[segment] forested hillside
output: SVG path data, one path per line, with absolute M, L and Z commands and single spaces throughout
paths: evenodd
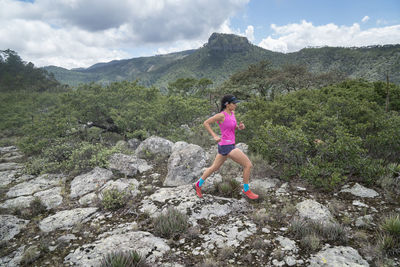
M 140 85 L 149 86 L 153 85 L 166 88 L 168 83 L 180 78 L 211 79 L 215 85 L 219 85 L 234 73 L 247 69 L 248 65 L 264 60 L 268 61 L 276 68 L 286 64 L 293 65 L 303 65 L 310 71 L 314 73 L 338 72 L 349 78 L 363 78 L 370 81 L 385 80 L 386 73 L 390 76 L 390 80 L 396 83 L 400 82 L 400 45 L 391 45 L 354 48 L 325 47 L 319 48 L 306 48 L 294 53 L 287 54 L 269 51 L 257 46 L 250 44 L 246 38 L 230 34 L 221 34 L 213 33 L 207 43 L 199 49 L 164 55 L 123 60 L 97 64 L 85 69 L 68 70 L 52 66 L 44 68 L 53 73 L 60 82 L 72 85 L 91 81 L 105 83 L 124 80 L 132 81 L 139 80 Z
M 21 91 L 40 92 L 50 90 L 59 90 L 61 87 L 60 83 L 54 78 L 54 74 L 50 73 L 43 69 L 34 67 L 33 63 L 29 62 L 30 63 L 23 62 L 22 60 L 15 51 L 10 50 L 0 51 L 0 92 L 10 92 Z

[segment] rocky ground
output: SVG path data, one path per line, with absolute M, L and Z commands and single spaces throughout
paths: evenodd
M 72 178 L 61 174 L 47 174 L 36 176 L 23 174 L 23 155 L 13 146 L 0 148 L 0 236 L 1 240 L 0 266 L 97 266 L 105 255 L 111 251 L 134 250 L 140 252 L 151 266 L 374 266 L 388 263 L 393 266 L 400 265 L 400 259 L 394 257 L 383 259 L 377 254 L 376 244 L 379 222 L 385 214 L 400 213 L 399 203 L 388 202 L 378 188 L 368 188 L 356 183 L 350 183 L 334 192 L 321 192 L 300 181 L 286 182 L 261 171 L 249 184 L 261 197 L 256 201 L 250 201 L 235 191 L 231 196 L 223 196 L 216 185 L 228 179 L 241 182 L 239 167 L 228 162 L 221 171 L 208 179 L 203 187 L 204 198 L 198 198 L 192 187 L 193 183 L 213 158 L 212 152 L 207 152 L 198 146 L 181 142 L 174 143 L 154 136 L 141 143 L 129 143 L 132 154 L 116 154 L 111 157 L 108 169 L 97 167 L 87 173 Z M 189 227 L 186 231 L 168 238 L 158 236 L 153 221 L 172 207 L 186 215 Z M 130 194 L 126 206 L 114 211 L 107 211 L 101 203 L 105 190 L 115 188 Z M 298 233 L 312 229 L 311 225 L 319 225 L 320 232 L 316 234 L 311 233 L 305 238 Z M 44 205 L 44 209 L 36 213 L 33 205 L 39 198 Z M 240 145 L 241 149 L 246 150 L 246 145 Z

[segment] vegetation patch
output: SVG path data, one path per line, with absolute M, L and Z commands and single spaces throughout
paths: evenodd
M 103 258 L 99 266 L 102 267 L 146 267 L 151 266 L 146 263 L 146 262 L 144 257 L 139 253 L 135 251 L 116 251 L 118 252 L 113 252 L 109 253 L 105 256 Z
M 170 206 L 165 213 L 161 214 L 155 218 L 153 223 L 154 227 L 155 234 L 162 237 L 167 238 L 173 238 L 180 235 L 180 234 L 184 234 L 187 230 L 189 226 L 188 220 L 187 216 L 176 209 Z
M 119 190 L 115 188 L 110 188 L 112 189 L 107 189 L 102 192 L 101 195 L 101 207 L 107 210 L 117 210 L 124 207 L 126 204 L 129 197 L 128 193 L 124 191 L 119 191 Z

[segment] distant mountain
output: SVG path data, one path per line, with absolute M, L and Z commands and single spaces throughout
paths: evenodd
M 312 72 L 325 72 L 333 70 L 337 70 L 353 78 L 359 77 L 369 80 L 384 80 L 384 74 L 388 70 L 392 82 L 400 83 L 400 44 L 392 45 L 363 47 L 359 48 L 340 48 L 336 47 L 306 48 L 296 52 L 286 54 L 267 50 L 251 44 L 245 37 L 229 34 L 213 33 L 206 44 L 198 49 L 162 55 L 121 60 L 116 60 L 106 63 L 98 63 L 86 69 L 82 68 L 70 70 L 54 66 L 44 67 L 48 71 L 55 74 L 56 79 L 63 83 L 74 85 L 81 83 L 94 82 L 107 83 L 115 81 L 128 80 L 132 81 L 138 79 L 141 84 L 148 86 L 152 85 L 160 87 L 166 87 L 168 83 L 177 79 L 190 77 L 197 78 L 210 78 L 217 86 L 238 71 L 245 69 L 250 65 L 266 59 L 277 67 L 284 64 L 300 64 L 308 66 Z

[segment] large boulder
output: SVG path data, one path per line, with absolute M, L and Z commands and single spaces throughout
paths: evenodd
M 301 219 L 314 221 L 317 222 L 334 222 L 334 219 L 328 208 L 327 208 L 321 204 L 313 200 L 308 199 L 297 204 L 296 207 L 298 214 Z
M 109 159 L 109 167 L 111 170 L 115 170 L 129 177 L 131 177 L 137 174 L 137 172 L 141 173 L 151 169 L 152 167 L 153 166 L 148 165 L 146 161 L 135 156 L 131 155 L 127 155 L 119 153 L 114 153 L 116 154 L 111 155 Z
M 173 142 L 170 141 L 166 139 L 155 136 L 153 136 L 148 138 L 141 143 L 136 150 L 136 155 L 141 158 L 151 158 L 155 157 L 164 158 L 168 158 L 172 152 L 172 150 Z
M 79 197 L 96 190 L 103 186 L 106 182 L 110 180 L 113 176 L 112 171 L 97 167 L 88 173 L 80 175 L 74 178 L 71 184 L 71 192 L 70 197 L 73 198 Z
M 202 175 L 202 169 L 206 166 L 207 160 L 207 156 L 204 150 L 200 146 L 192 144 L 188 144 L 184 146 L 178 146 L 172 153 L 168 161 L 168 173 L 166 178 L 164 182 L 164 186 L 176 186 L 193 183 L 197 179 Z

